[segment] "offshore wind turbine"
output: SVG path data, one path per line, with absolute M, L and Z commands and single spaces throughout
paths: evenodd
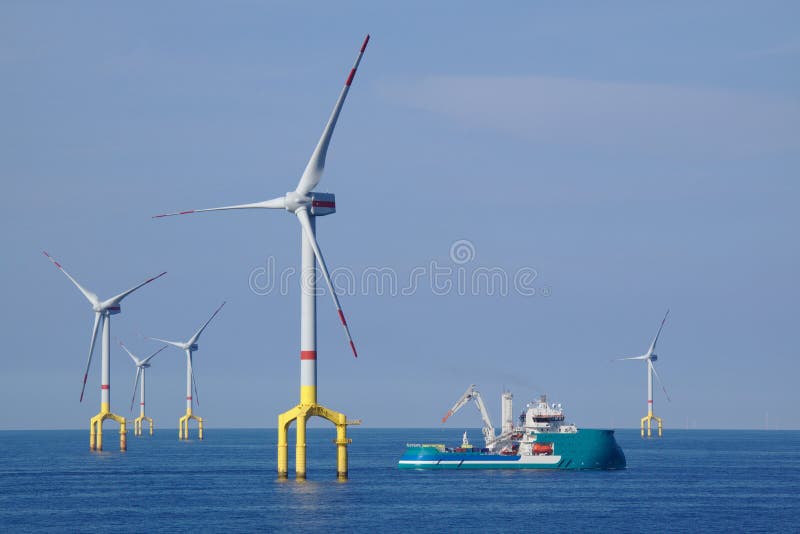
M 101 403 L 100 412 L 90 420 L 90 450 L 102 450 L 102 428 L 104 419 L 111 419 L 120 424 L 120 447 L 123 451 L 127 449 L 126 438 L 126 419 L 111 412 L 110 395 L 110 330 L 111 316 L 121 312 L 121 303 L 124 298 L 145 285 L 163 276 L 166 272 L 161 273 L 129 289 L 106 300 L 102 301 L 96 295 L 83 287 L 53 258 L 46 252 L 42 253 L 60 270 L 66 275 L 90 303 L 95 314 L 95 318 L 90 343 L 89 352 L 82 384 L 80 400 L 82 402 L 87 379 L 98 331 L 102 322 L 101 394 Z
M 194 335 L 184 342 L 176 341 L 171 341 L 158 338 L 148 338 L 150 339 L 162 342 L 182 350 L 185 352 L 187 365 L 186 374 L 186 412 L 183 416 L 179 418 L 179 439 L 188 439 L 188 427 L 190 418 L 196 420 L 198 424 L 198 439 L 203 440 L 203 419 L 193 413 L 193 403 L 195 402 L 199 405 L 199 398 L 193 398 L 192 393 L 192 389 L 194 386 L 195 395 L 194 397 L 198 397 L 196 382 L 193 371 L 193 353 L 198 350 L 198 342 L 201 334 L 225 304 L 224 301 L 203 325 L 196 331 Z
M 318 262 L 353 354 L 357 357 L 356 349 L 322 254 L 315 235 L 316 218 L 335 213 L 335 195 L 312 191 L 320 182 L 325 166 L 326 156 L 334 129 L 370 37 L 366 35 L 354 64 L 349 73 L 321 136 L 294 191 L 290 191 L 283 196 L 260 202 L 196 210 L 191 210 L 155 216 L 160 217 L 212 211 L 239 209 L 282 209 L 295 215 L 301 227 L 301 283 L 300 404 L 278 416 L 278 475 L 282 478 L 288 477 L 288 445 L 287 434 L 289 425 L 296 420 L 296 452 L 295 459 L 296 478 L 303 479 L 306 475 L 306 424 L 309 417 L 316 416 L 325 418 L 337 426 L 337 471 L 339 478 L 347 478 L 347 445 L 352 442 L 346 436 L 346 426 L 357 421 L 348 422 L 344 414 L 328 409 L 317 402 L 316 287 L 316 275 L 315 262 Z
M 149 434 L 153 436 L 153 419 L 145 415 L 146 381 L 146 369 L 150 368 L 151 364 L 149 363 L 153 358 L 167 347 L 167 345 L 163 346 L 154 353 L 143 359 L 136 357 L 120 340 L 120 345 L 128 354 L 134 362 L 137 368 L 132 397 L 130 410 L 132 411 L 136 393 L 136 389 L 141 376 L 140 405 L 140 414 L 134 421 L 134 436 L 142 436 L 142 424 L 145 419 L 149 424 Z
M 616 359 L 615 361 L 628 360 L 638 360 L 646 362 L 647 378 L 648 398 L 647 402 L 648 412 L 646 416 L 641 419 L 641 436 L 644 437 L 645 433 L 645 422 L 647 427 L 647 437 L 651 437 L 651 424 L 654 419 L 657 423 L 658 433 L 658 437 L 662 437 L 662 419 L 653 414 L 653 376 L 655 376 L 668 400 L 670 400 L 669 396 L 654 366 L 653 362 L 657 361 L 658 357 L 655 353 L 656 344 L 660 335 L 669 312 L 668 309 L 653 340 L 647 352 L 640 356 L 621 358 Z

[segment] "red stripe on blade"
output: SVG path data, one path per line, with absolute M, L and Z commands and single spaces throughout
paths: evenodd
M 370 35 L 368 34 L 365 39 L 360 50 L 360 51 L 362 54 L 365 50 L 370 39 Z
M 350 345 L 354 355 L 357 359 L 358 355 L 353 341 L 350 341 Z
M 305 350 L 307 351 L 301 351 L 301 360 L 315 360 L 317 359 L 317 355 L 316 351 L 311 351 Z
M 347 326 L 346 320 L 341 309 L 339 310 L 338 311 L 337 309 L 340 320 L 344 326 Z
M 180 214 L 190 214 L 196 212 L 193 210 L 187 210 L 189 211 L 184 211 L 178 213 Z
M 355 75 L 357 69 L 353 68 L 350 73 L 348 77 L 345 85 L 348 86 L 350 86 Z

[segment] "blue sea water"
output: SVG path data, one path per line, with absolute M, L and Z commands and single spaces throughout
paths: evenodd
M 642 440 L 636 430 L 617 430 L 617 438 L 626 455 L 628 468 L 620 471 L 399 471 L 395 465 L 407 442 L 461 442 L 461 429 L 351 429 L 350 480 L 336 481 L 334 430 L 310 428 L 308 481 L 279 481 L 276 476 L 276 430 L 224 430 L 209 428 L 203 441 L 177 441 L 177 431 L 158 429 L 154 437 L 135 438 L 129 432 L 127 453 L 111 450 L 96 454 L 88 451 L 88 431 L 0 431 L 0 530 L 4 532 L 39 531 L 244 531 L 517 532 L 521 531 L 708 532 L 800 532 L 800 431 L 729 431 L 667 430 L 663 439 Z M 108 449 L 117 444 L 109 427 L 105 436 Z

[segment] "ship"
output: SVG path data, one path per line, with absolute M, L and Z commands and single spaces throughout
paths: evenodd
M 545 394 L 527 404 L 519 418 L 519 424 L 515 425 L 513 419 L 513 395 L 509 392 L 504 392 L 501 397 L 503 422 L 501 433 L 497 436 L 477 387 L 472 384 L 441 421 L 443 422 L 470 401 L 474 401 L 482 415 L 485 446 L 479 447 L 471 445 L 465 430 L 460 446 L 450 447 L 440 443 L 409 443 L 397 464 L 399 469 L 536 469 L 601 470 L 625 469 L 626 465 L 625 455 L 615 438 L 613 429 L 580 429 L 574 424 L 565 422 L 564 410 L 560 403 L 549 403 Z

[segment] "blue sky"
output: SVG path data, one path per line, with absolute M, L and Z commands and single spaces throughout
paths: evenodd
M 645 410 L 645 366 L 609 359 L 644 353 L 666 308 L 672 310 L 660 342 L 658 368 L 673 402 L 656 393 L 656 411 L 670 428 L 764 428 L 800 428 L 796 326 L 800 136 L 800 41 L 794 2 L 707 2 L 511 3 L 488 8 L 482 3 L 348 3 L 186 2 L 144 5 L 5 2 L 0 5 L 0 175 L 2 179 L 2 355 L 0 428 L 84 428 L 99 405 L 99 357 L 95 361 L 83 405 L 77 402 L 93 314 L 81 295 L 40 253 L 46 248 L 81 282 L 105 298 L 165 269 L 169 274 L 127 299 L 111 330 L 140 356 L 159 348 L 139 334 L 186 339 L 224 299 L 229 303 L 205 333 L 195 361 L 201 405 L 208 427 L 265 427 L 298 401 L 299 297 L 296 275 L 287 291 L 252 288 L 260 272 L 299 268 L 299 225 L 281 212 L 225 212 L 162 220 L 149 218 L 160 212 L 260 201 L 294 189 L 366 32 L 373 35 L 334 136 L 320 190 L 336 192 L 338 213 L 318 221 L 319 240 L 330 267 L 358 282 L 342 299 L 361 357 L 352 359 L 327 295 L 319 303 L 319 401 L 371 426 L 433 426 L 470 383 L 478 384 L 499 424 L 499 394 L 504 386 L 515 392 L 516 408 L 542 392 L 563 403 L 578 426 L 636 427 Z M 159 428 L 173 428 L 184 407 L 184 360 L 172 348 L 155 358 L 149 377 L 149 410 Z M 116 347 L 112 351 L 112 407 L 126 415 L 135 368 Z M 507 294 L 458 285 L 485 271 L 507 275 Z M 390 273 L 401 287 L 395 296 L 372 285 L 367 273 Z M 478 427 L 478 414 L 470 408 L 447 425 Z M 527 295 L 512 286 L 519 272 L 529 273 Z M 452 283 L 450 292 L 431 282 L 437 268 Z M 451 247 L 460 240 L 467 258 L 454 262 Z

